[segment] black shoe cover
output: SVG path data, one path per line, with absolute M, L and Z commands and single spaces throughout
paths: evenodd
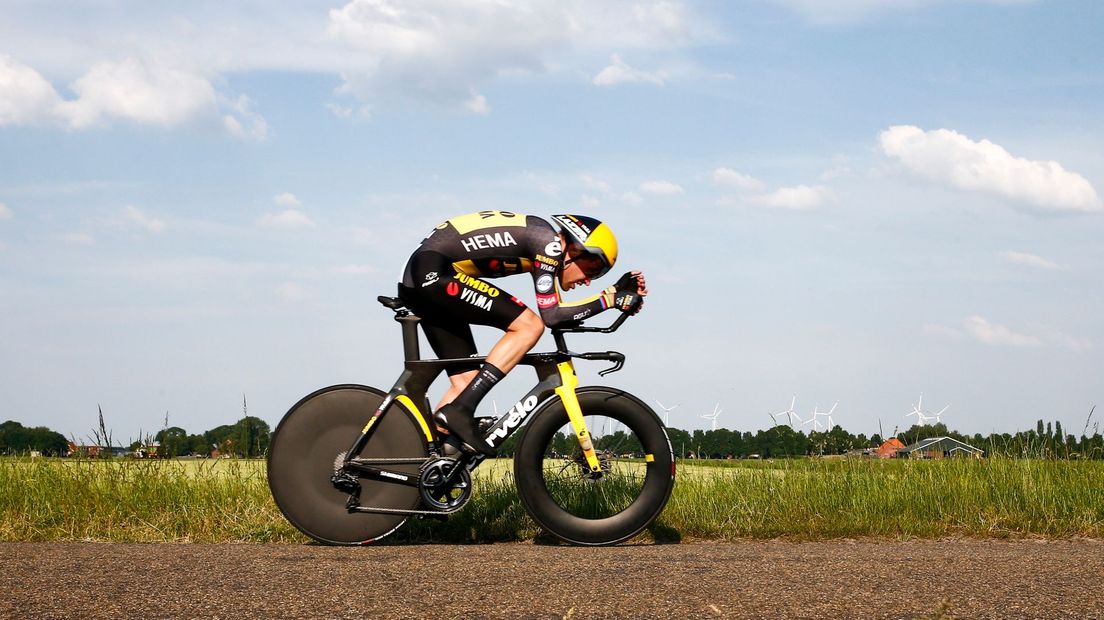
M 496 455 L 496 449 L 486 442 L 483 435 L 479 430 L 479 425 L 474 416 L 474 412 L 456 403 L 449 403 L 441 408 L 434 416 L 436 422 L 445 428 L 473 451 L 488 457 Z

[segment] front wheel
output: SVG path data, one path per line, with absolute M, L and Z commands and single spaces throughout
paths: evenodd
M 577 545 L 611 545 L 632 538 L 654 522 L 663 509 L 674 486 L 674 455 L 661 421 L 647 405 L 626 392 L 605 387 L 590 387 L 577 390 L 578 399 L 601 464 L 601 473 L 596 475 L 588 467 L 562 402 L 558 399 L 549 400 L 527 426 L 515 457 L 515 476 L 523 505 L 536 522 L 561 540 Z

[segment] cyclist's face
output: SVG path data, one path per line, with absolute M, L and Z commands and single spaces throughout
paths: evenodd
M 565 264 L 560 275 L 561 290 L 570 290 L 578 284 L 589 285 L 591 280 L 601 275 L 605 270 L 605 265 L 600 257 L 588 253 L 576 245 L 567 245 Z

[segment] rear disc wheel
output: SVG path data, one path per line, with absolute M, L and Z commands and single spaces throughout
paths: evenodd
M 350 494 L 336 490 L 331 482 L 335 468 L 384 399 L 385 395 L 375 388 L 356 385 L 340 385 L 322 389 L 306 397 L 290 409 L 275 430 L 270 447 L 268 461 L 268 480 L 275 502 L 288 521 L 307 536 L 323 544 L 350 545 L 371 543 L 393 532 L 406 521 L 406 515 L 349 513 L 346 507 Z M 426 444 L 417 424 L 406 412 L 393 405 L 376 423 L 371 440 L 358 457 L 365 458 L 424 458 L 428 456 Z M 417 509 L 421 501 L 418 488 L 360 478 L 361 489 L 359 503 L 363 506 L 397 509 Z M 417 477 L 422 463 L 387 465 L 387 469 Z

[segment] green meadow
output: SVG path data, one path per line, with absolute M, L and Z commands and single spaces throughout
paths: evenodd
M 915 538 L 964 537 L 1104 537 L 1104 461 L 990 458 L 923 461 L 906 460 L 790 459 L 771 461 L 680 461 L 675 491 L 658 523 L 643 537 L 660 541 L 771 538 L 810 540 L 849 537 Z M 0 541 L 255 542 L 301 543 L 308 541 L 285 521 L 269 494 L 263 461 L 234 459 L 152 461 L 0 458 Z M 476 471 L 475 498 L 446 522 L 411 520 L 390 539 L 400 542 L 478 542 L 540 539 L 540 532 L 521 506 L 513 485 L 509 460 L 487 462 Z

